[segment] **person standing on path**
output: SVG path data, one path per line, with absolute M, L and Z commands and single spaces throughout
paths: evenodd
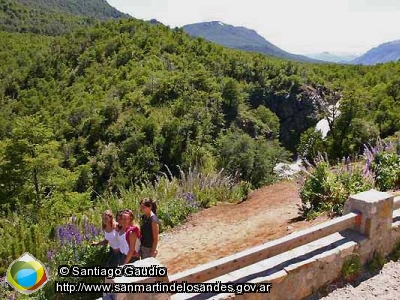
M 119 247 L 118 238 L 118 225 L 115 221 L 112 212 L 108 210 L 102 213 L 102 227 L 104 231 L 104 239 L 99 242 L 93 242 L 92 245 L 95 246 L 104 246 L 108 244 L 110 245 L 109 256 L 107 263 L 107 266 L 112 267 L 118 266 L 120 259 L 120 255 L 121 255 Z
M 121 219 L 121 223 L 122 229 L 118 237 L 120 246 L 121 256 L 121 264 L 123 265 L 134 262 L 140 259 L 139 250 L 140 252 L 140 243 L 141 233 L 139 227 L 133 224 L 133 212 L 127 208 L 122 214 Z
M 159 220 L 156 215 L 157 207 L 156 202 L 151 199 L 146 198 L 141 200 L 140 205 L 141 210 L 143 214 L 141 218 L 141 231 L 142 235 L 141 242 L 140 254 L 142 259 L 150 257 L 156 257 L 158 252 L 157 249 L 159 237 Z

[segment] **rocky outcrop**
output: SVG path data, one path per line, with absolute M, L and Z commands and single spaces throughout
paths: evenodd
M 293 91 L 285 95 L 272 93 L 260 88 L 251 95 L 250 100 L 253 106 L 264 105 L 276 114 L 280 120 L 280 135 L 279 139 L 283 146 L 294 153 L 299 142 L 301 134 L 310 127 L 315 127 L 318 122 L 328 111 L 329 105 L 335 105 L 340 99 L 341 95 L 326 88 L 321 86 L 316 88 L 309 86 L 301 86 L 297 91 Z

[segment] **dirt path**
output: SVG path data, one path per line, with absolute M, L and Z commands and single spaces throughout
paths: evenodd
M 311 222 L 302 221 L 292 222 L 298 215 L 298 204 L 302 203 L 299 198 L 297 185 L 293 182 L 282 182 L 277 184 L 259 189 L 251 193 L 246 201 L 235 204 L 221 204 L 194 214 L 185 224 L 160 237 L 159 253 L 157 257 L 168 269 L 169 275 L 246 249 L 266 242 L 288 234 L 296 230 L 311 226 L 327 220 L 323 217 Z
M 309 298 L 309 300 L 313 300 L 317 299 L 324 300 L 349 299 L 353 300 L 363 299 L 368 300 L 372 299 L 387 300 L 400 300 L 400 262 L 390 262 L 384 266 L 379 274 L 363 281 L 358 285 L 354 287 L 349 284 L 344 287 L 338 289 L 333 285 L 329 288 L 335 290 L 325 297 L 314 296 Z

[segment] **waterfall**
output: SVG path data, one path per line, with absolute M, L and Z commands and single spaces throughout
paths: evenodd
M 302 160 L 298 158 L 295 162 L 290 163 L 279 163 L 275 166 L 274 170 L 280 177 L 285 178 L 290 178 L 301 170 Z M 330 130 L 329 124 L 327 118 L 323 118 L 315 125 L 315 131 L 320 130 L 322 134 L 322 139 L 326 138 L 327 135 Z M 339 100 L 335 105 L 330 105 L 328 108 L 329 114 L 328 118 L 332 120 L 332 116 L 334 113 L 337 118 L 340 114 L 339 108 L 340 102 Z

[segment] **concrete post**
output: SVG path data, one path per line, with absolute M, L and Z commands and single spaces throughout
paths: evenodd
M 362 214 L 360 223 L 358 228 L 356 228 L 360 233 L 366 235 L 370 240 L 374 249 L 384 255 L 388 254 L 390 252 L 392 243 L 391 238 L 391 230 L 393 219 L 393 197 L 391 194 L 371 189 L 371 190 L 350 196 L 345 204 L 344 211 L 345 214 L 351 212 L 359 212 Z

